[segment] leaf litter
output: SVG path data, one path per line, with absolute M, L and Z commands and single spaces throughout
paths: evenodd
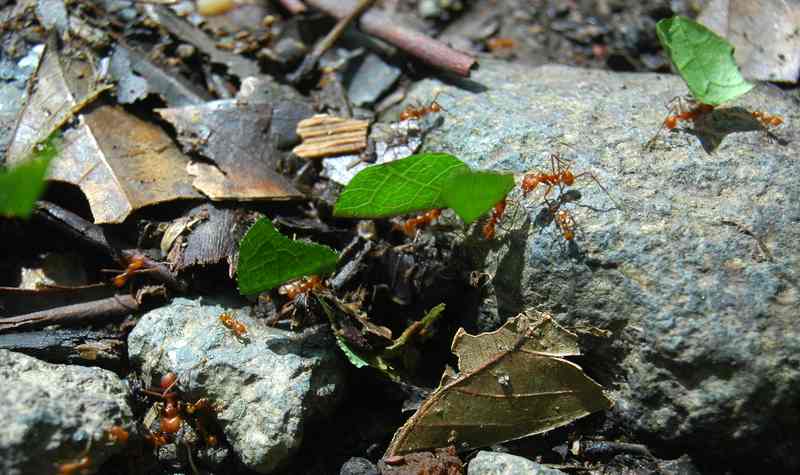
M 461 452 L 549 431 L 592 413 L 610 408 L 614 404 L 603 392 L 602 387 L 586 375 L 581 368 L 563 357 L 580 355 L 576 335 L 559 326 L 548 314 L 528 312 L 509 320 L 497 331 L 473 336 L 460 329 L 453 338 L 452 351 L 458 357 L 459 373 L 445 372 L 439 386 L 410 419 L 396 432 L 385 456 L 392 456 L 454 445 Z

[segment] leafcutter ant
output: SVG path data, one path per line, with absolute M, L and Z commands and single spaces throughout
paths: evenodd
M 399 229 L 409 237 L 414 237 L 418 229 L 428 225 L 441 216 L 441 209 L 432 209 L 432 210 L 417 216 L 407 219 L 400 225 L 396 225 L 395 228 Z
M 570 162 L 562 158 L 559 153 L 553 153 L 550 155 L 551 167 L 549 173 L 540 171 L 536 171 L 526 174 L 523 178 L 521 185 L 523 196 L 526 196 L 537 188 L 541 184 L 547 186 L 543 195 L 545 201 L 554 187 L 561 188 L 571 186 L 581 177 L 589 177 L 597 184 L 615 205 L 618 209 L 620 207 L 593 173 L 587 171 L 576 174 L 572 172 Z
M 497 224 L 503 215 L 505 211 L 507 205 L 507 201 L 504 197 L 504 199 L 497 203 L 494 207 L 491 212 L 490 220 L 485 224 L 482 230 L 485 239 L 490 240 L 494 238 Z
M 422 105 L 416 107 L 412 105 L 407 106 L 405 110 L 400 113 L 400 121 L 404 121 L 412 119 L 418 120 L 431 113 L 437 113 L 443 111 L 447 111 L 437 102 L 438 96 L 442 93 L 438 91 L 431 101 L 427 106 Z
M 218 317 L 224 326 L 231 330 L 235 334 L 238 339 L 247 338 L 248 331 L 246 325 L 242 323 L 233 317 L 230 313 L 224 312 Z
M 315 275 L 312 275 L 305 278 L 294 281 L 280 286 L 278 292 L 282 295 L 286 295 L 287 298 L 294 301 L 298 296 L 323 287 L 322 281 L 320 277 Z
M 766 127 L 777 127 L 783 124 L 783 119 L 779 116 L 771 115 L 767 113 L 759 111 L 755 111 L 750 113 L 754 118 L 758 120 Z
M 656 134 L 649 140 L 645 146 L 646 149 L 651 149 L 656 140 L 664 129 L 672 130 L 676 128 L 681 121 L 694 121 L 701 116 L 709 113 L 713 111 L 714 105 L 703 104 L 688 96 L 675 96 L 666 106 L 669 114 L 665 119 Z

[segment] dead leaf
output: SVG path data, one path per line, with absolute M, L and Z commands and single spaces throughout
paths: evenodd
M 698 18 L 699 21 L 720 35 L 726 37 L 735 47 L 735 58 L 744 76 L 749 79 L 788 82 L 795 83 L 800 73 L 800 35 L 797 31 L 797 27 L 800 23 L 800 4 L 796 2 L 765 0 L 711 0 Z
M 61 63 L 60 54 L 52 45 L 46 49 L 37 77 L 36 87 L 20 117 L 9 152 L 10 164 L 26 159 L 28 150 L 51 132 L 70 122 L 77 112 L 81 112 L 76 125 L 63 132 L 64 141 L 60 155 L 50 168 L 49 179 L 74 184 L 82 190 L 88 201 L 96 223 L 121 223 L 132 212 L 142 207 L 177 199 L 196 199 L 202 196 L 193 189 L 185 168 L 189 161 L 177 148 L 163 130 L 134 116 L 115 106 L 93 104 L 91 108 L 84 108 L 89 98 L 95 98 L 99 86 L 93 84 L 94 74 L 90 63 L 71 57 Z
M 300 122 L 297 126 L 297 133 L 303 140 L 302 144 L 293 149 L 293 153 L 302 158 L 320 158 L 361 152 L 367 145 L 367 132 L 369 125 L 369 121 L 340 118 L 324 114 L 318 114 Z
M 459 359 L 459 374 L 445 374 L 439 387 L 395 435 L 385 455 L 390 456 L 454 445 L 461 451 L 473 449 L 548 431 L 596 411 L 608 409 L 613 403 L 603 394 L 602 387 L 585 375 L 581 368 L 561 357 L 579 354 L 576 336 L 558 325 L 546 314 L 520 314 L 497 331 L 473 336 L 460 329 L 453 340 L 452 349 Z
M 275 172 L 277 156 L 270 132 L 273 112 L 271 104 L 244 102 L 233 100 L 218 100 L 203 104 L 176 108 L 156 109 L 160 115 L 175 126 L 178 132 L 178 138 L 185 150 L 198 153 L 213 161 L 215 165 L 194 161 L 187 169 L 190 174 L 196 176 L 194 186 L 214 200 L 232 199 L 245 200 L 288 200 L 302 197 L 288 179 Z

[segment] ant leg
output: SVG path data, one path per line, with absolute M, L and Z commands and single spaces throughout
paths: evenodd
M 583 172 L 576 176 L 576 179 L 582 176 L 587 176 L 591 178 L 604 192 L 609 198 L 618 210 L 624 211 L 624 209 L 611 195 L 592 172 Z

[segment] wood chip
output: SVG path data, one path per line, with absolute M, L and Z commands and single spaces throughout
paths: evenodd
M 358 154 L 367 147 L 367 132 L 369 125 L 368 121 L 341 118 L 324 114 L 319 114 L 298 123 L 297 133 L 303 140 L 302 144 L 293 149 L 293 153 L 303 158 L 320 158 L 348 154 Z

